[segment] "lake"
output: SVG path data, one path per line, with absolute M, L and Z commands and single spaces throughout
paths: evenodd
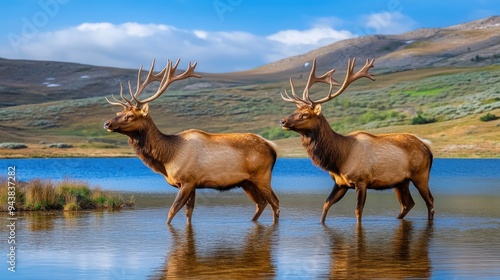
M 256 206 L 238 189 L 220 193 L 213 190 L 198 190 L 192 226 L 188 227 L 183 211 L 179 212 L 169 227 L 165 225 L 167 212 L 175 196 L 176 189 L 168 185 L 161 175 L 153 173 L 136 158 L 108 159 L 77 158 L 73 159 L 22 159 L 0 160 L 0 167 L 7 176 L 7 166 L 16 166 L 17 179 L 27 181 L 33 178 L 49 178 L 60 180 L 67 177 L 84 180 L 101 188 L 134 194 L 136 198 L 136 207 L 132 210 L 91 212 L 15 213 L 16 273 L 8 271 L 10 222 L 5 212 L 0 215 L 5 226 L 0 227 L 0 254 L 3 258 L 0 279 L 162 279 L 166 278 L 217 279 L 246 279 L 409 278 L 496 278 L 500 273 L 500 159 L 435 159 L 431 175 L 430 187 L 435 197 L 435 220 L 428 223 L 426 205 L 412 186 L 412 192 L 416 205 L 404 220 L 398 220 L 399 205 L 393 191 L 370 191 L 367 196 L 362 227 L 356 224 L 354 191 L 349 191 L 345 197 L 331 208 L 324 227 L 319 222 L 323 203 L 334 185 L 327 173 L 313 166 L 309 159 L 279 159 L 273 173 L 273 188 L 280 200 L 281 215 L 279 225 L 272 225 L 272 213 L 268 206 L 256 224 L 250 221 Z

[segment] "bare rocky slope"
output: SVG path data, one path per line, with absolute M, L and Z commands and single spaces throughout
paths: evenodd
M 288 58 L 254 69 L 253 72 L 264 73 L 286 72 L 297 73 L 306 71 L 304 65 L 314 58 L 318 58 L 318 69 L 326 70 L 336 66 L 340 68 L 346 67 L 341 63 L 352 57 L 356 57 L 364 59 L 371 58 L 376 58 L 376 71 L 383 72 L 388 72 L 437 67 L 462 67 L 486 65 L 494 63 L 500 63 L 500 17 L 497 16 L 445 28 L 421 29 L 398 35 L 376 35 L 360 37 L 341 41 L 318 49 L 305 54 Z
M 497 16 L 445 28 L 421 29 L 398 35 L 379 35 L 367 36 L 341 41 L 318 49 L 305 54 L 291 57 L 243 72 L 219 74 L 202 73 L 203 78 L 195 83 L 184 81 L 172 85 L 172 89 L 181 88 L 189 84 L 187 89 L 214 88 L 286 80 L 291 75 L 308 72 L 309 68 L 304 66 L 314 58 L 318 58 L 318 71 L 325 71 L 332 68 L 345 69 L 347 59 L 354 57 L 361 59 L 376 58 L 374 73 L 383 73 L 435 67 L 463 67 L 491 65 L 500 63 L 500 17 Z M 0 58 L 0 92 L 1 96 L 0 107 L 70 99 L 79 99 L 98 96 L 106 96 L 117 92 L 120 81 L 125 82 L 129 80 L 136 81 L 137 70 L 48 61 L 9 60 Z M 146 71 L 150 65 L 145 65 Z

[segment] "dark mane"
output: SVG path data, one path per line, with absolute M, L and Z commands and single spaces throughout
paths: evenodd
M 181 140 L 179 136 L 175 135 L 169 135 L 161 133 L 150 118 L 150 125 L 147 126 L 147 131 L 139 131 L 132 135 L 129 135 L 129 143 L 139 157 L 145 164 L 156 172 L 166 175 L 166 172 L 164 164 L 173 158 L 175 149 L 168 149 L 169 146 L 177 145 Z M 169 143 L 166 145 L 158 145 L 158 143 Z
M 346 149 L 342 149 L 339 147 L 346 147 L 346 142 L 351 144 L 354 140 L 351 137 L 338 134 L 332 130 L 328 122 L 323 115 L 319 115 L 319 128 L 309 130 L 301 135 L 302 143 L 308 154 L 311 158 L 314 164 L 325 170 L 338 173 L 339 167 L 346 158 L 349 152 L 350 148 Z M 340 143 L 344 143 L 341 146 Z

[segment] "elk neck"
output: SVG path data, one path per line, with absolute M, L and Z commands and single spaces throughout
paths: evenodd
M 301 133 L 302 144 L 315 165 L 332 172 L 339 172 L 340 167 L 347 158 L 354 142 L 353 138 L 349 136 L 345 136 L 337 133 L 332 129 L 324 116 L 320 114 L 317 124 L 310 129 Z
M 166 175 L 165 164 L 171 161 L 175 157 L 175 152 L 179 150 L 178 147 L 182 141 L 178 135 L 164 134 L 159 130 L 151 118 L 148 115 L 146 118 L 147 124 L 140 129 L 132 133 L 128 134 L 129 138 L 128 142 L 135 152 L 144 163 L 155 171 Z

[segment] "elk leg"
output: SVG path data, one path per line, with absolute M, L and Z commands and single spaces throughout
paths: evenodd
M 434 199 L 430 191 L 428 184 L 428 177 L 424 179 L 420 179 L 412 180 L 412 181 L 419 192 L 421 196 L 424 200 L 426 204 L 428 211 L 428 220 L 433 220 L 434 214 L 435 213 L 434 208 Z
M 271 195 L 276 204 L 276 208 L 271 205 L 271 206 L 273 209 L 273 223 L 277 223 L 279 219 L 280 210 L 279 207 L 279 200 L 271 188 Z
M 320 224 L 325 224 L 326 217 L 329 210 L 333 204 L 334 204 L 344 197 L 348 189 L 349 188 L 343 188 L 341 187 L 337 184 L 335 184 L 332 190 L 332 191 L 326 200 L 324 204 L 320 222 L 322 223 Z
M 413 208 L 415 204 L 410 192 L 409 187 L 410 182 L 411 181 L 407 180 L 395 186 L 395 192 L 396 196 L 398 199 L 401 206 L 401 211 L 398 216 L 397 218 L 399 219 L 403 219 L 409 211 Z
M 167 220 L 167 224 L 171 224 L 170 223 L 173 218 L 177 213 L 187 202 L 190 197 L 192 192 L 194 191 L 194 187 L 184 185 L 180 187 L 176 197 L 169 211 Z
M 268 203 L 258 191 L 253 184 L 249 183 L 249 184 L 242 187 L 245 192 L 250 199 L 256 204 L 256 211 L 253 217 L 252 216 L 252 221 L 257 221 L 260 216 L 264 210 Z
M 196 190 L 193 190 L 186 203 L 186 207 L 185 209 L 187 220 L 187 224 L 191 224 L 191 219 L 193 212 L 195 204 Z
M 356 207 L 355 212 L 358 224 L 361 224 L 363 210 L 366 199 L 366 195 L 367 187 L 364 183 L 358 183 L 356 186 Z
M 262 196 L 270 205 L 273 211 L 274 216 L 273 217 L 273 223 L 275 224 L 278 222 L 279 218 L 280 211 L 279 206 L 279 201 L 278 199 L 272 190 L 270 183 L 270 179 L 263 183 L 254 183 L 257 188 L 258 191 Z

